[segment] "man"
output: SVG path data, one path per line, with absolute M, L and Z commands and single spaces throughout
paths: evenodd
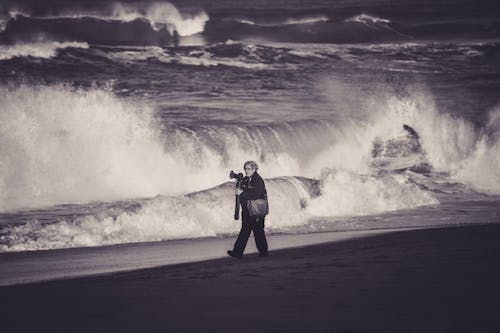
M 235 194 L 240 196 L 242 215 L 242 226 L 238 237 L 232 250 L 226 251 L 230 256 L 241 259 L 251 232 L 253 231 L 257 248 L 259 252 L 259 257 L 264 257 L 268 256 L 268 246 L 264 229 L 264 225 L 265 217 L 250 216 L 247 205 L 248 200 L 267 199 L 267 193 L 264 182 L 261 176 L 257 173 L 258 167 L 257 163 L 253 161 L 247 161 L 244 165 L 244 169 L 247 177 L 250 179 L 249 186 L 242 190 L 243 189 L 236 188 Z

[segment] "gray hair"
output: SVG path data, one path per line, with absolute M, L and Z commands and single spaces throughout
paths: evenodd
M 253 169 L 258 170 L 258 168 L 259 168 L 257 163 L 254 161 L 247 161 L 246 163 L 245 161 L 243 168 L 244 168 L 248 165 L 253 168 Z

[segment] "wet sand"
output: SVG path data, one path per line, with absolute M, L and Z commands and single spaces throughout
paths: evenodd
M 70 248 L 50 250 L 0 253 L 0 286 L 3 286 L 98 275 L 184 263 L 190 263 L 227 257 L 226 250 L 232 249 L 236 236 L 229 238 L 216 238 L 173 240 L 157 242 L 121 244 L 106 246 Z M 379 234 L 399 231 L 402 229 L 375 229 L 367 230 L 297 234 L 268 235 L 267 239 L 271 248 L 275 250 L 344 240 L 369 236 Z M 244 254 L 251 254 L 257 252 L 254 241 L 250 240 Z
M 3 332 L 500 332 L 498 313 L 500 306 L 500 225 L 488 225 L 403 231 L 311 246 L 273 251 L 267 259 L 251 254 L 240 260 L 229 258 L 182 264 L 100 276 L 5 287 L 0 287 Z

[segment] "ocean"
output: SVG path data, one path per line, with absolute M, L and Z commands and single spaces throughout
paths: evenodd
M 229 179 L 230 169 L 241 173 L 244 161 L 255 160 L 268 188 L 270 213 L 266 220 L 267 234 L 289 234 L 500 222 L 500 2 L 494 1 L 338 0 L 273 0 L 103 1 L 31 0 L 0 3 L 0 252 L 37 251 L 191 239 L 232 238 L 240 229 L 234 218 L 234 182 Z

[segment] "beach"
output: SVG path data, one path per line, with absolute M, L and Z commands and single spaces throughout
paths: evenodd
M 13 286 L 0 288 L 2 296 L 2 330 L 9 332 L 265 332 L 496 332 L 500 330 L 497 314 L 500 303 L 500 269 L 498 263 L 500 224 L 408 230 L 315 245 L 272 251 L 270 257 L 260 259 L 255 253 L 247 255 L 241 260 L 227 258 L 165 266 L 122 273 Z
M 332 332 L 355 333 L 500 332 L 499 308 L 500 164 L 500 1 L 486 0 L 368 0 L 346 1 L 318 0 L 0 0 L 0 332 L 215 332 Z M 245 198 L 267 198 L 269 209 L 264 222 L 270 257 L 259 257 L 252 238 L 241 260 L 227 256 L 226 251 L 242 252 L 234 244 L 242 226 Z M 254 196 L 257 170 L 266 187 Z

